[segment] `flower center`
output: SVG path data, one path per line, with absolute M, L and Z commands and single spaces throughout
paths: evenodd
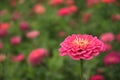
M 74 44 L 79 46 L 82 47 L 87 45 L 88 43 L 88 41 L 86 40 L 79 39 L 75 39 L 73 42 Z

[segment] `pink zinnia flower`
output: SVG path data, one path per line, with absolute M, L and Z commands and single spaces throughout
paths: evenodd
M 27 22 L 23 21 L 24 22 L 21 22 L 19 26 L 20 30 L 24 31 L 28 31 L 29 29 L 29 24 Z
M 31 65 L 36 65 L 43 61 L 43 57 L 48 55 L 48 54 L 47 50 L 43 48 L 38 48 L 40 49 L 36 49 L 31 52 L 28 57 L 28 63 L 33 64 Z
M 65 4 L 70 5 L 74 5 L 74 0 L 65 0 Z
M 24 55 L 23 54 L 19 54 L 15 56 L 12 56 L 12 62 L 20 62 L 24 60 Z
M 106 55 L 104 58 L 104 63 L 106 66 L 109 65 L 116 64 L 120 62 L 120 54 L 117 52 L 113 51 L 107 54 Z
M 70 8 L 61 8 L 58 12 L 58 16 L 66 16 L 70 14 L 71 14 L 71 12 Z
M 16 45 L 21 43 L 21 37 L 17 36 L 13 36 L 10 40 L 10 41 L 12 45 Z
M 37 3 L 39 4 L 36 4 L 33 8 L 34 13 L 35 13 L 39 15 L 41 15 L 45 13 L 46 11 L 45 7 L 41 4 Z
M 105 43 L 105 51 L 111 50 L 112 48 L 111 44 Z
M 101 40 L 105 42 L 112 42 L 115 38 L 114 34 L 110 32 L 105 32 L 107 33 L 102 34 L 100 37 Z
M 7 36 L 8 32 L 9 31 L 5 30 L 0 29 L 0 37 L 4 37 Z
M 120 33 L 118 34 L 117 34 L 116 38 L 119 43 L 120 43 Z
M 40 32 L 39 34 L 39 31 L 35 30 L 36 31 L 27 32 L 26 35 L 27 38 L 33 39 L 39 36 Z
M 50 0 L 49 3 L 50 5 L 55 6 L 56 6 L 63 3 L 63 0 Z
M 77 6 L 73 5 L 69 6 L 69 9 L 72 10 L 70 11 L 74 13 L 78 11 L 78 10 Z
M 98 55 L 100 53 L 98 52 L 104 51 L 105 47 L 104 48 L 104 43 L 100 41 L 97 37 L 93 37 L 92 35 L 83 34 L 85 35 L 78 34 L 74 34 L 70 36 L 69 36 L 60 44 L 61 48 L 59 49 L 61 57 L 62 56 L 69 55 L 72 59 L 77 60 L 83 59 L 88 60 L 92 59 L 93 57 Z
M 99 74 L 94 74 L 96 75 L 92 75 L 89 80 L 104 80 L 104 77 L 103 76 Z
M 103 3 L 110 4 L 115 2 L 117 0 L 102 0 Z
M 8 29 L 10 26 L 10 24 L 6 22 L 2 23 L 0 23 L 0 29 L 3 30 L 8 30 Z
M 86 0 L 86 4 L 88 8 L 94 5 L 96 5 L 100 3 L 102 1 L 100 0 Z

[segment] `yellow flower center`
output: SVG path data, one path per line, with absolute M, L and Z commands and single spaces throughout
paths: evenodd
M 88 44 L 88 41 L 87 40 L 79 39 L 78 38 L 73 41 L 74 44 L 79 46 L 82 47 Z

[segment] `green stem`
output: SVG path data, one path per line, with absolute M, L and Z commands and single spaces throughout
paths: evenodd
M 80 60 L 80 80 L 83 80 L 83 60 Z

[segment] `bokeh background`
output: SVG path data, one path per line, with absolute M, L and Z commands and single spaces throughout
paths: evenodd
M 88 61 L 84 61 L 84 65 L 83 74 L 84 80 L 120 80 L 120 0 L 0 0 L 0 80 L 80 80 L 80 61 L 75 61 L 71 59 L 67 56 L 61 57 L 58 50 L 62 41 L 69 35 L 74 34 L 88 34 L 96 36 L 104 42 L 106 50 L 98 56 Z

